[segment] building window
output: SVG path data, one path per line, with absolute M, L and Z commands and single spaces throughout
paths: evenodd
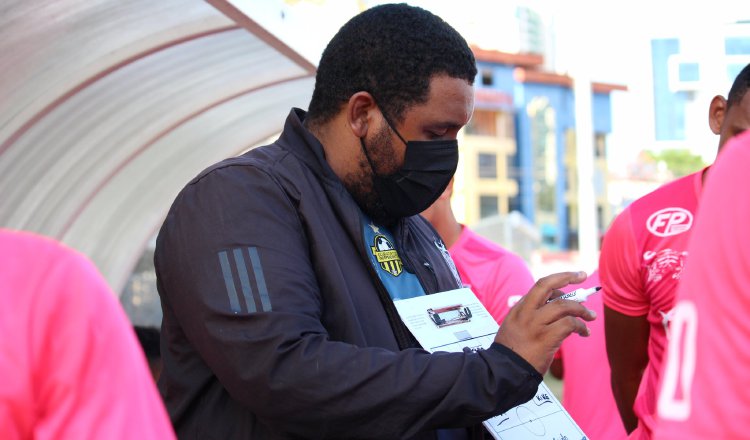
M 698 63 L 680 63 L 679 66 L 678 77 L 681 82 L 696 82 L 700 80 L 700 71 Z
M 499 200 L 497 196 L 481 195 L 479 200 L 480 204 L 480 218 L 484 218 L 496 215 L 499 213 Z
M 605 158 L 606 154 L 606 134 L 600 133 L 595 133 L 594 138 L 594 154 L 595 158 L 599 159 L 601 158 Z
M 534 192 L 537 211 L 542 211 L 554 215 L 557 202 L 555 189 L 558 182 L 556 140 L 556 112 L 547 99 L 542 97 L 536 97 L 527 105 L 531 121 L 531 145 L 533 165 Z
M 491 136 L 493 137 L 497 135 L 497 112 L 486 110 L 476 109 L 465 129 L 465 133 L 468 135 L 487 136 Z
M 492 153 L 478 153 L 478 174 L 479 178 L 488 179 L 497 179 L 497 159 L 496 154 Z
M 515 122 L 513 113 L 509 112 L 479 109 L 475 109 L 473 116 L 465 128 L 465 134 L 470 135 L 496 137 L 507 139 L 515 139 Z
M 481 73 L 481 82 L 483 86 L 491 86 L 494 84 L 493 75 L 491 70 L 482 70 Z
M 502 138 L 515 140 L 515 127 L 514 114 L 507 112 L 501 112 L 503 111 L 497 113 L 497 135 Z
M 744 37 L 726 37 L 725 40 L 725 53 L 728 55 L 746 55 L 750 54 L 750 38 Z

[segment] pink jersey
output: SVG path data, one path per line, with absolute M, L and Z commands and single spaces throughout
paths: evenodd
M 610 371 L 605 344 L 602 296 L 600 292 L 588 297 L 584 304 L 588 308 L 595 311 L 599 318 L 586 324 L 590 330 L 590 337 L 583 337 L 573 334 L 564 340 L 558 352 L 563 364 L 563 405 L 588 438 L 613 440 L 626 439 L 627 435 L 617 409 L 610 385 Z M 561 290 L 567 292 L 580 288 L 586 288 L 600 285 L 599 273 L 595 270 L 583 283 L 569 286 Z
M 750 131 L 728 141 L 708 175 L 689 250 L 691 256 L 679 289 L 658 403 L 659 423 L 655 433 L 656 439 L 735 439 L 748 438 L 748 424 L 750 420 L 750 376 L 748 372 L 750 352 L 747 348 L 750 343 L 750 243 L 750 199 L 747 194 L 748 172 L 750 168 Z
M 133 330 L 117 300 L 97 270 L 85 257 L 51 240 L 27 233 L 0 230 L 0 368 L 0 430 L 2 439 L 160 439 L 172 439 L 175 435 Z
M 649 362 L 643 375 L 634 405 L 634 411 L 640 422 L 630 438 L 649 438 L 654 423 L 656 395 L 663 354 L 667 340 L 667 330 L 674 304 L 676 289 L 688 254 L 687 245 L 701 190 L 702 170 L 669 183 L 630 204 L 614 221 L 604 237 L 599 266 L 602 283 L 604 304 L 613 310 L 629 316 L 639 316 L 646 315 L 650 326 L 648 353 Z
M 482 237 L 471 231 L 468 227 L 462 226 L 462 231 L 457 241 L 449 248 L 449 252 L 454 261 L 460 276 L 464 284 L 467 284 L 499 324 L 509 311 L 509 302 L 512 296 L 526 294 L 535 282 L 524 260 L 517 255 Z

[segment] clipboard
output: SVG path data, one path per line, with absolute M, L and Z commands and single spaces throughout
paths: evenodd
M 492 344 L 499 327 L 494 319 L 469 288 L 459 289 L 394 301 L 397 310 L 403 321 L 422 346 L 429 351 L 461 352 L 467 349 L 473 350 L 486 349 Z M 588 438 L 543 381 L 532 399 L 482 423 L 490 434 L 497 440 L 526 440 L 530 439 L 561 440 L 584 440 Z

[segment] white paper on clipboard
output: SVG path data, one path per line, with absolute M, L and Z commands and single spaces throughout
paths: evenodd
M 469 288 L 463 288 L 444 292 L 396 301 L 394 303 L 403 321 L 415 337 L 425 349 L 431 352 L 440 351 L 455 352 L 467 350 L 486 349 L 492 344 L 499 327 L 493 318 Z M 540 439 L 551 440 L 587 440 L 586 436 L 543 381 L 533 398 L 527 402 L 483 422 L 485 427 L 495 439 L 502 440 Z

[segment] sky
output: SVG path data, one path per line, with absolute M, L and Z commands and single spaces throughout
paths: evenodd
M 627 85 L 628 92 L 612 92 L 612 133 L 609 140 L 610 169 L 618 173 L 644 149 L 653 149 L 653 124 L 650 39 L 662 36 L 693 35 L 698 45 L 710 40 L 714 28 L 728 22 L 750 19 L 750 0 L 633 0 L 629 1 L 595 0 L 411 0 L 407 3 L 425 8 L 440 16 L 458 30 L 470 43 L 511 52 L 518 47 L 517 34 L 513 18 L 516 5 L 525 5 L 539 12 L 545 21 L 555 21 L 556 34 L 552 36 L 557 47 L 555 59 L 550 61 L 558 72 L 592 81 Z M 327 42 L 346 21 L 366 7 L 388 2 L 377 0 L 233 0 L 234 4 L 316 65 Z M 696 130 L 700 135 L 685 144 L 708 162 L 713 160 L 717 143 L 706 126 L 705 130 Z M 723 94 L 728 85 L 720 85 L 715 93 Z

